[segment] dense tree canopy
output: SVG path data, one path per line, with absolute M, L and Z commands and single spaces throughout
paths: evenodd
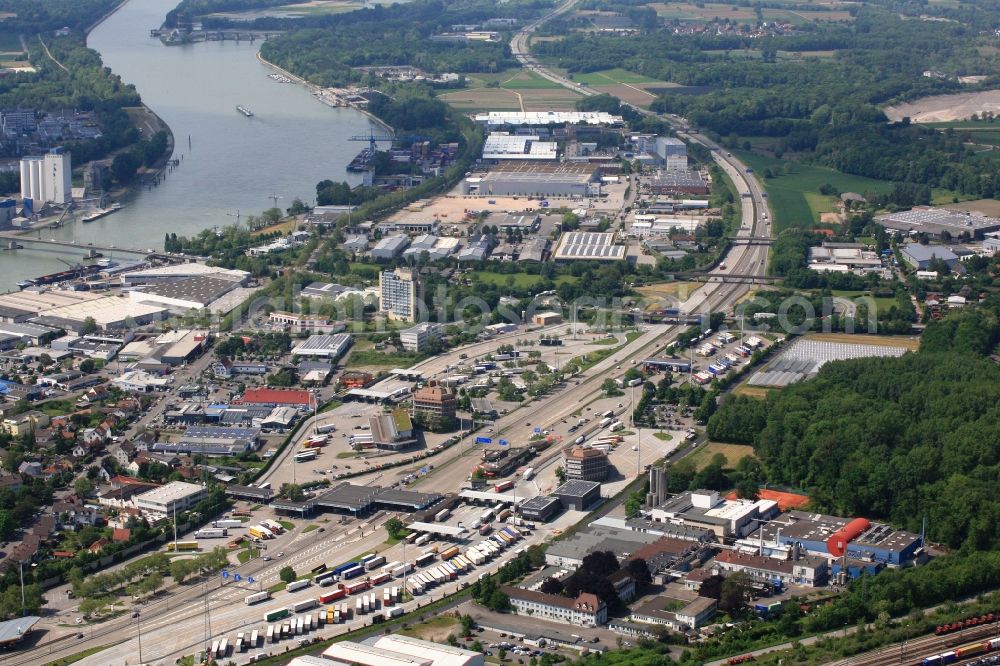
M 828 363 L 814 379 L 772 393 L 765 401 L 731 397 L 709 421 L 709 436 L 719 440 L 753 444 L 770 481 L 807 489 L 817 508 L 842 515 L 858 515 L 885 519 L 916 532 L 926 517 L 929 538 L 953 547 L 994 548 L 1000 545 L 1000 510 L 993 495 L 1000 476 L 1000 368 L 993 361 L 969 352 L 990 349 L 998 337 L 995 317 L 972 313 L 929 325 L 923 350 L 900 357 Z

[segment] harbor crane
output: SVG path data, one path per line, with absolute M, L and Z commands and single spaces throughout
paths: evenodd
M 352 136 L 349 140 L 353 142 L 365 142 L 369 143 L 369 149 L 373 155 L 377 150 L 377 142 L 387 142 L 391 144 L 398 139 L 395 137 L 388 135 L 376 135 L 371 131 L 366 135 L 360 135 Z

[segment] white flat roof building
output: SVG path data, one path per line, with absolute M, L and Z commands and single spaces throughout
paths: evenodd
M 199 485 L 179 481 L 175 481 L 136 496 L 136 505 L 141 511 L 162 516 L 172 515 L 174 511 L 183 511 L 191 508 L 207 496 L 205 488 Z
M 541 111 L 531 112 L 491 111 L 475 114 L 474 119 L 476 123 L 491 126 L 553 125 L 574 124 L 601 125 L 620 125 L 624 122 L 622 116 L 615 116 L 605 112 L 589 111 L 584 112 L 572 111 Z
M 313 335 L 292 349 L 292 355 L 336 359 L 343 355 L 350 346 L 352 341 L 352 335 L 343 333 L 332 335 Z
M 553 256 L 555 260 L 624 260 L 626 249 L 624 245 L 612 245 L 616 234 L 612 233 L 586 232 L 569 232 L 563 234 L 560 244 Z
M 362 666 L 433 666 L 433 661 L 428 659 L 418 659 L 399 653 L 358 643 L 344 641 L 333 644 L 323 652 L 323 657 L 335 664 L 346 664 Z
M 557 156 L 557 142 L 541 141 L 540 136 L 512 135 L 505 133 L 491 133 L 484 142 L 483 153 L 483 159 L 490 160 L 506 159 L 529 160 L 555 160 Z
M 211 277 L 227 279 L 241 283 L 246 282 L 250 276 L 250 272 L 239 270 L 222 268 L 199 263 L 181 263 L 151 268 L 141 269 L 121 274 L 122 286 L 131 286 L 141 284 L 151 284 L 159 282 L 167 282 L 196 277 Z
M 380 638 L 374 643 L 375 647 L 385 649 L 419 659 L 431 659 L 434 666 L 483 666 L 485 662 L 482 653 L 400 635 L 391 634 Z

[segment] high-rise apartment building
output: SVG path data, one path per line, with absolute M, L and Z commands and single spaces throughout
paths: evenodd
M 419 296 L 419 286 L 416 276 L 412 270 L 404 268 L 398 268 L 393 271 L 383 271 L 380 275 L 380 310 L 386 313 L 389 319 L 412 322 L 416 321 L 417 313 L 417 300 Z

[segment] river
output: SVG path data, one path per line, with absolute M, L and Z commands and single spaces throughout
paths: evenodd
M 147 106 L 169 125 L 175 137 L 174 158 L 182 160 L 157 187 L 140 187 L 124 201 L 122 211 L 90 223 L 76 222 L 54 230 L 41 232 L 41 237 L 123 247 L 162 249 L 165 232 L 191 235 L 208 228 L 236 223 L 236 215 L 257 214 L 274 204 L 271 195 L 278 195 L 278 206 L 286 209 L 296 196 L 311 204 L 315 198 L 315 183 L 326 178 L 358 184 L 361 175 L 346 173 L 345 166 L 365 144 L 348 141 L 351 136 L 381 131 L 366 116 L 352 109 L 327 107 L 300 85 L 278 83 L 267 77 L 271 71 L 254 57 L 262 42 L 210 42 L 168 47 L 148 35 L 179 0 L 131 0 L 90 33 L 88 43 L 123 80 L 135 85 Z M 0 292 L 14 288 L 18 280 L 64 269 L 61 259 L 74 262 L 81 253 L 28 246 L 25 250 L 0 252 Z M 246 118 L 235 110 L 238 104 L 253 110 L 254 118 Z

